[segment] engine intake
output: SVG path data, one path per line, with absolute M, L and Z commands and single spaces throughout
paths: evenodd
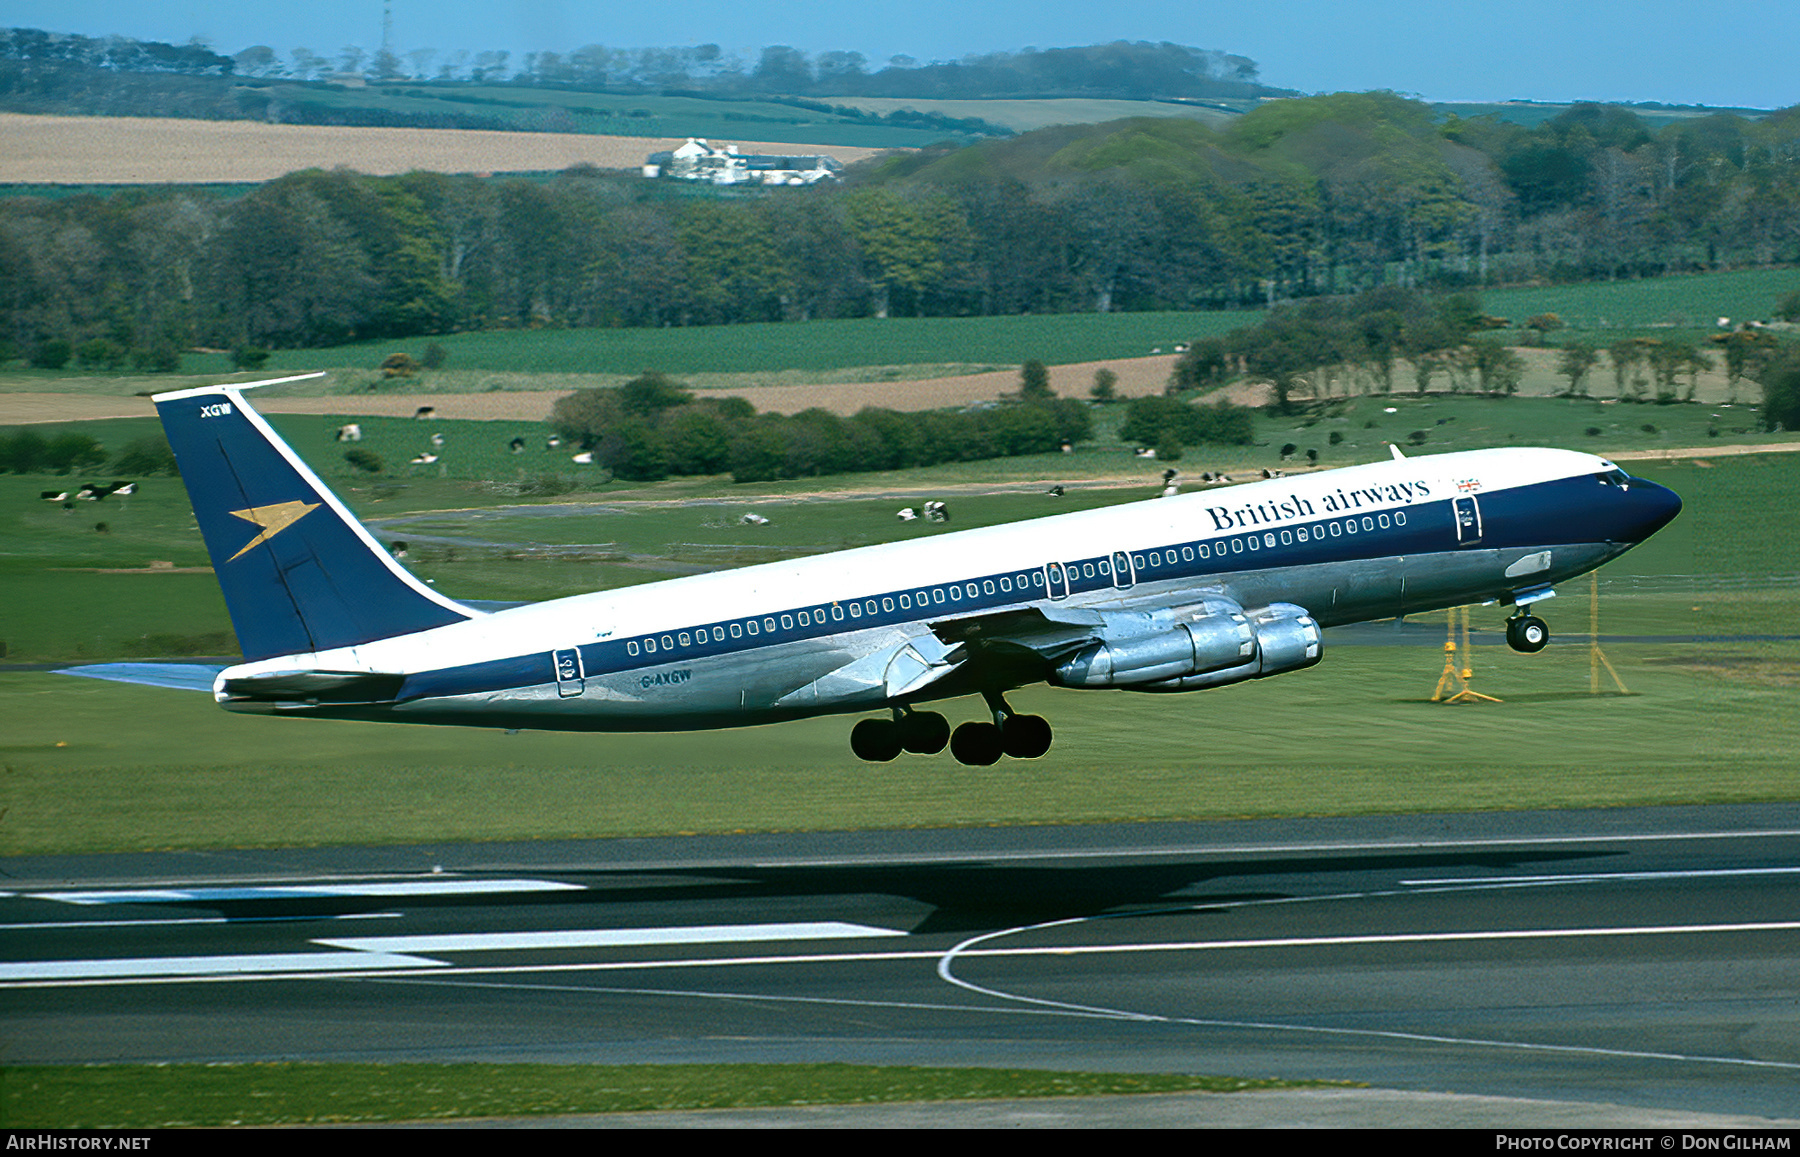
M 1231 683 L 1311 666 L 1322 657 L 1322 636 L 1317 622 L 1300 606 L 1278 603 L 1250 611 L 1212 614 L 1156 634 L 1088 645 L 1055 668 L 1050 682 L 1070 688 L 1118 688 L 1141 691 L 1187 691 Z

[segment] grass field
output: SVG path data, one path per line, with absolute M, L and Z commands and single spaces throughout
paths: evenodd
M 1729 318 L 1734 325 L 1750 320 L 1770 320 L 1777 301 L 1800 288 L 1800 269 L 1738 271 L 1559 286 L 1494 289 L 1481 293 L 1486 312 L 1508 318 L 1520 326 L 1530 317 L 1553 312 L 1584 339 L 1603 345 L 1620 337 L 1666 329 L 1715 332 L 1719 317 Z M 1552 340 L 1568 340 L 1568 333 L 1561 333 Z
M 952 363 L 976 367 L 1013 366 L 1030 359 L 1057 364 L 1139 356 L 1255 321 L 1253 312 L 1024 315 L 975 318 L 867 318 L 689 328 L 498 331 L 453 335 L 435 339 L 448 351 L 450 368 L 541 373 L 568 372 L 634 374 L 651 367 L 673 374 L 842 369 L 854 367 Z M 423 344 L 423 340 L 406 343 L 386 341 L 305 351 L 279 351 L 268 364 L 271 371 L 300 372 L 350 365 L 376 366 L 392 349 Z M 183 369 L 205 371 L 204 364 L 190 357 Z M 219 372 L 230 369 L 220 354 Z
M 0 113 L 0 186 L 8 192 L 34 195 L 46 186 L 103 186 L 260 183 L 303 169 L 347 167 L 368 174 L 396 174 L 414 170 L 476 174 L 557 172 L 579 164 L 637 171 L 651 152 L 677 148 L 690 133 L 664 127 L 654 118 L 568 118 L 547 132 L 271 124 L 262 122 L 129 117 L 77 117 Z M 821 133 L 810 151 L 825 151 L 846 165 L 875 154 L 899 134 L 925 145 L 946 135 L 874 126 L 863 131 L 874 144 L 858 145 L 843 131 Z M 742 121 L 718 136 L 750 153 L 791 151 L 782 144 L 807 140 L 785 123 Z M 754 135 L 761 128 L 776 135 Z
M 842 1064 L 694 1065 L 395 1064 L 315 1064 L 13 1067 L 0 1088 L 0 1120 L 9 1128 L 119 1129 L 253 1127 L 564 1116 L 597 1113 L 752 1108 L 793 1105 L 860 1104 L 1192 1092 L 1237 1093 L 1276 1088 L 1343 1087 L 1337 1082 L 1298 1082 L 1187 1075 L 1073 1073 L 1031 1070 L 854 1066 Z

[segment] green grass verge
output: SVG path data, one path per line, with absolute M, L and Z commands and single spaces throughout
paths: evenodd
M 7 1128 L 118 1129 L 236 1127 L 537 1117 L 632 1112 L 729 1109 L 1192 1092 L 1232 1093 L 1275 1088 L 1344 1087 L 1341 1083 L 1283 1081 L 1172 1074 L 1112 1074 L 825 1064 L 607 1066 L 523 1064 L 276 1064 L 247 1065 L 85 1066 L 14 1066 L 0 1072 L 0 1124 Z
M 379 844 L 795 830 L 835 830 L 1768 801 L 1795 798 L 1800 644 L 1609 645 L 1605 653 L 1632 694 L 1620 695 L 1602 671 L 1602 695 L 1590 695 L 1587 650 L 1574 639 L 1536 656 L 1517 656 L 1500 643 L 1492 610 L 1474 653 L 1475 686 L 1505 703 L 1453 708 L 1428 701 L 1444 665 L 1435 631 L 1412 646 L 1331 646 L 1315 670 L 1181 697 L 1026 689 L 1013 693 L 1014 706 L 1055 719 L 1058 742 L 1044 759 L 971 770 L 942 757 L 868 766 L 850 756 L 841 717 L 698 734 L 590 735 L 272 719 L 223 713 L 203 694 L 86 681 L 49 673 L 0 673 L 0 851 L 9 854 L 196 848 Z M 956 721 L 981 714 L 972 700 L 944 705 Z M 1552 627 L 1575 627 L 1586 607 L 1574 607 Z

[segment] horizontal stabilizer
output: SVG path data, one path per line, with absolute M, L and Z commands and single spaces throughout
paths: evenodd
M 57 673 L 127 683 L 184 690 L 211 691 L 218 675 L 225 667 L 216 664 L 139 662 L 114 662 L 61 669 Z

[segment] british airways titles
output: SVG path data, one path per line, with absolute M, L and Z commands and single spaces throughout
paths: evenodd
M 1206 508 L 1218 531 L 1273 525 L 1288 521 L 1319 517 L 1319 512 L 1311 500 L 1292 493 L 1287 500 L 1255 502 L 1236 507 L 1210 506 Z M 1430 497 L 1430 485 L 1422 481 L 1330 492 L 1317 497 L 1326 515 L 1340 514 L 1354 510 L 1372 509 L 1378 506 L 1409 503 Z

